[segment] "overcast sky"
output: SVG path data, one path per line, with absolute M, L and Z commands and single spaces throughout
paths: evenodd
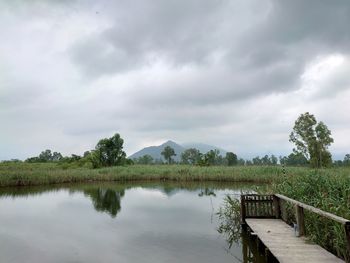
M 330 149 L 335 158 L 342 158 L 350 150 L 350 2 L 346 0 L 327 1 L 283 0 L 127 0 L 21 0 L 0 0 L 0 159 L 23 158 L 36 155 L 46 148 L 68 154 L 81 154 L 86 150 L 92 149 L 100 138 L 109 137 L 118 131 L 125 140 L 125 149 L 128 155 L 143 147 L 161 143 L 169 139 L 180 143 L 199 142 L 216 145 L 246 158 L 264 154 L 289 154 L 294 146 L 287 140 L 296 118 L 308 110 L 331 129 L 335 142 Z

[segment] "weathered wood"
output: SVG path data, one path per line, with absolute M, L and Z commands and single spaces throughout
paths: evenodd
M 279 219 L 251 219 L 247 218 L 246 223 L 254 233 L 258 236 L 257 240 L 258 244 L 263 243 L 265 247 L 267 247 L 271 253 L 279 262 L 288 263 L 304 262 L 311 263 L 324 263 L 328 262 L 339 263 L 343 261 L 321 247 L 311 243 L 302 237 L 295 237 L 293 229 L 288 225 Z
M 244 225 L 245 222 L 246 212 L 245 200 L 245 196 L 243 195 L 241 195 L 241 221 Z
M 298 206 L 300 205 L 295 205 L 296 215 L 296 219 L 299 232 L 298 235 L 300 237 L 305 235 L 305 228 L 304 215 L 304 211 L 303 207 Z
M 274 212 L 276 220 L 277 219 L 281 218 L 281 216 L 280 201 L 278 197 L 274 195 L 273 198 Z
M 271 262 L 273 259 L 273 258 L 272 254 L 268 248 L 266 246 L 265 251 L 265 259 L 267 262 Z
M 273 199 L 273 195 L 262 195 L 251 194 L 247 195 L 243 195 L 243 197 L 241 197 L 241 204 L 242 210 L 244 207 L 244 213 L 243 217 L 246 218 L 274 218 Z
M 347 262 L 350 263 L 350 222 L 347 222 L 345 225 L 345 229 L 347 244 L 347 251 L 348 255 Z
M 344 225 L 350 222 L 349 220 L 343 218 L 322 210 L 309 205 L 303 203 L 290 198 L 283 195 L 278 194 L 274 195 L 281 199 L 291 203 L 295 205 L 297 205 L 307 210 L 315 213 L 319 215 L 330 219 L 338 222 Z

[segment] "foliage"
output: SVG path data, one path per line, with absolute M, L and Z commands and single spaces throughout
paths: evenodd
M 186 149 L 181 155 L 181 163 L 186 164 L 190 164 L 194 165 L 194 164 L 198 163 L 201 157 L 201 154 L 199 150 L 194 148 L 188 148 L 190 149 Z
M 144 165 L 122 166 L 108 167 L 96 169 L 90 169 L 88 165 L 81 166 L 77 166 L 75 162 L 70 164 L 50 163 L 0 163 L 0 186 L 35 185 L 75 182 L 96 181 L 128 181 L 132 180 L 149 181 L 158 180 L 181 181 L 209 181 L 232 182 L 246 182 L 269 183 L 282 177 L 282 169 L 277 166 L 212 166 L 206 167 L 187 165 Z M 303 174 L 309 172 L 309 168 L 296 168 L 292 167 L 287 169 L 287 174 Z M 350 169 L 340 168 L 334 170 L 338 173 L 347 173 Z
M 125 164 L 126 158 L 126 154 L 123 150 L 123 145 L 124 141 L 117 132 L 115 135 L 110 138 L 105 138 L 100 140 L 97 144 L 95 148 L 89 156 L 90 159 L 94 168 L 121 165 Z
M 134 161 L 136 164 L 143 164 L 147 165 L 149 164 L 153 164 L 154 159 L 153 158 L 151 155 L 147 154 L 145 155 L 138 157 L 140 158 L 135 158 Z
M 298 175 L 290 177 L 285 177 L 277 183 L 273 184 L 272 188 L 273 192 L 281 193 L 289 197 L 308 204 L 339 216 L 350 219 L 350 177 L 348 172 L 340 173 L 340 171 L 349 171 L 349 169 L 343 170 L 339 169 L 328 169 L 321 172 L 321 170 L 307 173 L 302 175 Z M 350 256 L 346 254 L 346 243 L 344 227 L 340 224 L 331 220 L 320 217 L 313 213 L 307 212 L 305 215 L 306 231 L 311 240 L 317 243 L 341 257 L 345 258 Z M 292 207 L 289 214 L 295 214 Z M 289 215 L 289 219 L 294 216 Z
M 224 163 L 224 159 L 220 154 L 219 150 L 215 149 L 216 150 L 211 150 L 205 154 L 200 156 L 202 157 L 200 159 L 197 163 L 201 166 L 206 166 L 221 165 Z
M 267 165 L 265 166 L 272 165 L 277 165 L 277 161 L 278 161 L 277 157 L 273 155 L 269 156 L 270 155 L 266 155 L 261 158 L 258 156 L 254 157 L 251 162 L 246 162 L 247 165 Z
M 164 158 L 168 163 L 169 165 L 172 161 L 172 157 L 175 156 L 176 156 L 175 150 L 171 147 L 170 146 L 166 146 L 161 153 L 164 157 Z
M 240 207 L 240 203 L 239 199 L 232 198 L 231 196 L 227 195 L 222 206 L 219 209 L 217 213 L 220 222 L 219 226 L 217 230 L 219 233 L 224 235 L 229 245 L 229 249 L 234 243 L 238 243 L 241 239 L 241 224 Z
M 41 152 L 38 157 L 33 157 L 26 159 L 26 162 L 32 162 L 30 163 L 41 162 L 56 162 L 60 161 L 63 157 L 61 153 L 57 152 L 53 152 L 52 154 L 51 150 L 47 149 L 47 150 Z
M 330 152 L 328 150 L 328 146 L 330 146 L 334 141 L 331 136 L 331 132 L 326 125 L 322 122 L 317 122 L 315 116 L 307 112 L 300 115 L 296 121 L 292 131 L 290 135 L 290 141 L 297 145 L 293 152 L 303 154 L 312 166 L 313 167 L 327 167 L 331 165 L 332 161 Z
M 281 155 L 280 159 L 280 163 L 284 165 L 293 166 L 306 166 L 308 165 L 308 161 L 303 154 L 299 153 L 292 153 L 287 156 L 282 157 Z
M 230 166 L 237 165 L 238 161 L 237 155 L 232 152 L 227 152 L 226 155 L 227 165 Z
M 350 154 L 346 154 L 344 158 L 343 163 L 345 166 L 350 166 Z

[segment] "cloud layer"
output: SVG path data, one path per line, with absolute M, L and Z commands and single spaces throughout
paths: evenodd
M 2 125 L 0 131 L 0 159 L 25 158 L 47 148 L 70 154 L 93 148 L 98 139 L 119 132 L 125 140 L 126 151 L 130 154 L 142 147 L 170 139 L 180 142 L 198 141 L 213 144 L 235 152 L 244 157 L 252 157 L 259 154 L 286 154 L 293 148 L 287 139 L 297 115 L 306 111 L 312 112 L 332 130 L 335 142 L 330 151 L 338 158 L 350 151 L 349 127 L 350 69 L 350 4 L 346 1 L 245 1 L 211 0 L 163 1 L 159 0 L 139 1 L 24 1 L 11 1 L 0 1 L 0 31 L 2 35 L 0 45 L 0 116 Z

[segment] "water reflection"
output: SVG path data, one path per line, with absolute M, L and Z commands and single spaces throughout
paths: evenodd
M 226 263 L 253 262 L 250 246 L 235 228 L 230 229 L 234 233 L 229 246 L 225 240 L 225 228 L 221 228 L 221 234 L 216 231 L 220 222 L 216 213 L 221 205 L 226 194 L 238 194 L 242 191 L 252 189 L 252 185 L 243 185 L 223 183 L 143 183 L 138 183 L 99 183 L 8 188 L 0 188 L 0 227 L 0 253 L 0 262 L 24 262 L 28 263 L 45 262 L 141 262 L 148 263 L 164 262 L 171 263 L 182 262 L 203 263 L 207 262 Z
M 94 188 L 92 189 L 84 190 L 84 194 L 89 197 L 91 198 L 94 207 L 96 211 L 103 212 L 105 212 L 109 214 L 114 218 L 115 218 L 117 214 L 121 209 L 121 199 L 124 195 L 126 190 L 122 189 L 118 191 L 111 189 L 98 188 Z
M 212 196 L 216 197 L 216 195 L 213 189 L 209 188 L 204 188 L 206 189 L 201 189 L 199 194 L 198 195 L 199 197 L 206 196 Z
M 229 195 L 227 195 L 224 200 L 223 204 L 220 208 L 218 213 L 219 219 L 219 225 L 217 231 L 225 237 L 227 245 L 228 246 L 227 251 L 231 251 L 230 250 L 232 246 L 242 244 L 243 263 L 267 263 L 265 256 L 264 251 L 260 251 L 258 245 L 256 238 L 251 236 L 248 231 L 242 228 L 240 212 L 240 202 L 238 196 L 232 197 Z

